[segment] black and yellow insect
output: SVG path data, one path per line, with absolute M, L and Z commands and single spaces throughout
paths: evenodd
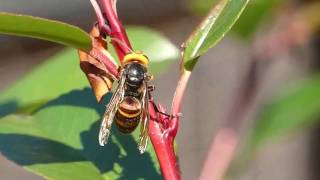
M 149 59 L 143 53 L 137 52 L 131 52 L 125 56 L 123 60 L 123 64 L 120 71 L 120 77 L 118 82 L 118 86 L 115 91 L 112 97 L 110 102 L 107 106 L 102 122 L 99 135 L 99 142 L 101 146 L 107 143 L 113 121 L 113 119 L 120 132 L 125 133 L 130 133 L 135 130 L 141 120 L 141 131 L 138 148 L 142 154 L 146 149 L 148 138 L 148 122 L 150 118 L 149 115 L 148 110 L 149 92 L 151 88 L 149 87 L 148 82 L 152 78 L 148 74 L 147 70 L 148 70 Z

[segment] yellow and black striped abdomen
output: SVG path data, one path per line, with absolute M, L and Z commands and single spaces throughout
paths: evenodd
M 119 107 L 115 116 L 115 122 L 119 130 L 123 133 L 130 133 L 135 130 L 139 123 L 141 115 L 141 103 L 137 98 L 130 96 L 125 96 L 121 103 L 120 101 Z

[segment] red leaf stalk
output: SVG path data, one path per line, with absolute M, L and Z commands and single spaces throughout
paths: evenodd
M 191 75 L 191 73 L 190 71 L 182 70 L 182 72 L 180 76 L 180 78 L 178 82 L 172 103 L 172 107 L 171 110 L 173 115 L 179 115 L 179 114 L 181 111 L 181 106 L 184 95 L 189 79 Z M 173 119 L 177 119 L 179 118 L 175 118 Z
M 116 1 L 117 0 L 101 0 L 103 6 L 105 10 L 105 14 L 108 20 L 108 24 L 110 25 L 111 31 L 110 35 L 112 38 L 112 43 L 115 48 L 117 54 L 119 58 L 121 63 L 124 56 L 130 52 L 132 48 L 125 30 L 123 26 L 118 17 L 115 5 Z
M 107 24 L 104 17 L 102 12 L 97 1 L 98 0 L 90 0 L 91 3 L 93 7 L 96 14 L 98 24 L 100 31 L 109 35 L 111 33 L 111 29 L 110 28 Z

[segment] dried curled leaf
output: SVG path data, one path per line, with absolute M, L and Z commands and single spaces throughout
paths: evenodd
M 98 102 L 100 102 L 103 96 L 111 90 L 114 79 L 118 79 L 117 78 L 114 72 L 110 72 L 110 67 L 109 70 L 106 66 L 106 64 L 99 59 L 93 56 L 89 53 L 79 50 L 80 66 L 82 70 L 86 75 L 89 82 L 92 88 Z M 98 28 L 95 25 L 90 33 L 92 40 L 92 48 L 95 52 L 99 52 L 102 57 L 107 58 L 109 65 L 113 66 L 113 69 L 117 70 L 118 66 L 113 59 L 109 52 L 105 49 L 106 43 L 100 35 Z

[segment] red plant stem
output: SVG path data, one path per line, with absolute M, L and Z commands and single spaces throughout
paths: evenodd
M 171 112 L 172 112 L 172 116 L 169 120 L 169 125 L 165 127 L 165 116 L 161 114 L 156 112 L 154 108 L 155 107 L 154 103 L 149 105 L 149 111 L 151 115 L 152 120 L 150 121 L 149 128 L 149 135 L 152 143 L 156 152 L 160 165 L 161 170 L 165 179 L 168 180 L 177 180 L 181 179 L 179 168 L 174 150 L 174 140 L 178 131 L 181 107 L 182 102 L 183 98 L 191 73 L 190 71 L 183 71 L 180 76 L 173 100 Z M 160 112 L 165 113 L 165 111 L 160 105 L 159 110 Z
M 163 175 L 165 180 L 177 180 L 181 179 L 179 169 L 174 150 L 174 136 L 170 135 L 169 131 L 163 126 L 164 124 L 163 120 L 164 116 L 159 114 L 156 110 L 153 102 L 149 102 L 149 111 L 151 119 L 151 120 L 149 124 L 149 134 L 150 138 L 155 150 L 160 166 L 162 174 Z M 160 109 L 161 112 L 164 109 Z
M 91 3 L 94 9 L 97 19 L 97 20 L 99 27 L 100 31 L 101 31 L 106 34 L 109 35 L 110 35 L 111 31 L 110 27 L 106 25 L 105 19 L 98 3 L 97 0 L 90 0 Z
M 187 85 L 191 75 L 191 73 L 190 71 L 182 70 L 178 84 L 176 88 L 172 103 L 171 112 L 173 116 L 172 121 L 172 125 L 173 129 L 171 129 L 171 134 L 174 138 L 176 136 L 178 128 L 179 122 L 179 118 L 181 111 L 181 106 L 182 102 L 186 89 Z
M 171 110 L 173 115 L 175 115 L 179 114 L 181 110 L 181 106 L 184 95 L 188 82 L 189 79 L 191 75 L 191 73 L 190 71 L 182 70 L 182 72 L 179 79 L 178 84 L 175 91 L 174 97 L 172 102 L 172 106 Z
M 149 112 L 151 119 L 149 126 L 149 136 L 154 147 L 160 166 L 164 179 L 169 180 L 180 180 L 181 178 L 179 168 L 176 157 L 174 149 L 174 140 L 178 131 L 180 115 L 181 105 L 184 94 L 191 72 L 187 71 L 183 71 L 180 77 L 173 100 L 172 107 L 172 117 L 168 117 L 164 115 L 165 111 L 160 105 L 158 110 L 152 100 L 149 104 Z M 160 112 L 156 111 L 159 110 Z
M 132 48 L 127 35 L 124 28 L 117 15 L 116 12 L 114 4 L 114 0 L 102 0 L 102 4 L 105 10 L 106 15 L 108 20 L 108 22 L 111 28 L 111 31 L 110 36 L 117 40 L 112 40 L 112 43 L 115 48 L 117 54 L 119 58 L 121 63 L 124 56 L 129 53 Z M 123 43 L 119 43 L 119 41 L 121 42 Z
M 180 78 L 178 82 L 172 103 L 172 107 L 171 111 L 172 115 L 167 121 L 168 117 L 164 115 L 165 111 L 160 105 L 159 108 L 160 113 L 156 111 L 154 103 L 152 101 L 149 105 L 149 112 L 151 116 L 151 120 L 149 124 L 149 135 L 157 156 L 164 179 L 169 180 L 177 180 L 181 179 L 179 168 L 174 150 L 174 140 L 178 131 L 180 116 L 182 102 L 191 72 L 183 70 L 182 71 Z

